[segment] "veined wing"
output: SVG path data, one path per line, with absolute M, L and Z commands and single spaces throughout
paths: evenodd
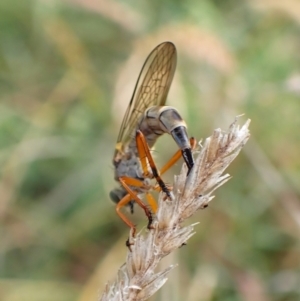
M 145 62 L 140 73 L 131 99 L 123 120 L 118 137 L 117 144 L 117 149 L 134 137 L 132 135 L 139 119 L 149 107 L 157 105 L 164 105 L 169 91 L 176 67 L 176 63 L 177 59 L 176 54 L 176 49 L 173 43 L 169 42 L 165 42 L 160 44 L 150 53 Z

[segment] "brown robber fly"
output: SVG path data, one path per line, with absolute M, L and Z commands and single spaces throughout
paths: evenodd
M 150 192 L 152 190 L 156 190 L 165 192 L 167 198 L 171 198 L 170 189 L 164 182 L 160 176 L 174 164 L 182 156 L 189 170 L 193 167 L 194 163 L 192 154 L 192 150 L 195 146 L 196 142 L 193 138 L 189 139 L 186 129 L 186 124 L 176 109 L 165 105 L 167 97 L 176 67 L 176 49 L 173 43 L 169 42 L 165 42 L 160 44 L 150 53 L 143 66 L 139 76 L 131 99 L 122 123 L 116 145 L 113 159 L 113 163 L 115 170 L 115 180 L 121 184 L 120 187 L 115 189 L 110 192 L 110 197 L 116 204 L 116 210 L 121 219 L 135 232 L 135 225 L 121 212 L 121 208 L 126 205 L 130 206 L 132 213 L 134 201 L 145 211 L 148 218 L 148 228 L 151 229 L 152 215 L 150 210 L 138 196 L 144 193 L 153 213 L 157 211 L 157 204 Z M 157 138 L 167 132 L 172 136 L 179 148 L 179 149 L 158 173 L 156 166 L 150 151 L 157 139 Z M 157 182 L 156 186 L 151 185 L 151 181 L 154 177 Z

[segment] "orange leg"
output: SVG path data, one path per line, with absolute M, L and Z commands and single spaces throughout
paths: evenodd
M 197 140 L 193 137 L 190 138 L 191 149 L 194 150 L 195 150 L 197 144 Z
M 128 187 L 128 185 L 136 187 L 141 187 L 145 188 L 144 182 L 141 181 L 137 179 L 128 177 L 122 177 L 123 182 L 121 182 L 122 184 L 125 182 Z M 154 213 L 157 211 L 157 204 L 155 200 L 152 196 L 151 194 L 147 193 L 146 194 L 147 201 L 151 208 Z M 161 187 L 157 186 L 156 190 L 160 191 L 160 188 Z M 127 188 L 123 185 L 126 190 L 128 192 Z M 150 188 L 152 189 L 154 187 L 149 187 L 150 190 Z M 128 202 L 125 204 L 126 205 Z
M 119 178 L 120 179 L 122 179 L 121 183 L 122 185 L 124 181 L 125 183 L 125 184 L 136 187 L 145 187 L 145 186 L 144 182 L 138 179 L 124 176 Z M 125 186 L 123 185 L 126 190 L 127 190 Z
M 130 194 L 126 194 L 117 204 L 116 207 L 116 211 L 119 216 L 127 225 L 128 226 L 133 230 L 134 235 L 136 231 L 135 229 L 136 229 L 134 224 L 120 211 L 122 207 L 123 207 L 128 204 L 131 200 L 131 196 Z
M 180 150 L 178 150 L 171 158 L 162 168 L 160 171 L 161 176 L 163 174 L 175 164 L 182 156 L 182 151 Z M 190 138 L 191 149 L 194 150 L 196 146 L 196 139 L 192 137 L 193 138 Z
M 153 177 L 157 180 L 158 184 L 161 188 L 162 191 L 166 193 L 166 194 L 170 199 L 171 195 L 169 190 L 167 187 L 160 176 L 157 168 L 154 161 L 147 143 L 145 138 L 141 131 L 137 129 L 136 136 L 136 142 L 140 160 L 141 160 L 141 164 L 143 165 L 143 170 L 147 169 L 147 164 L 146 157 L 148 161 L 153 174 Z
M 161 176 L 163 174 L 169 169 L 180 159 L 182 155 L 181 154 L 181 150 L 179 149 L 169 160 L 161 169 L 160 172 Z
M 128 185 L 122 176 L 119 180 L 122 185 L 126 190 L 128 194 L 124 196 L 116 206 L 116 211 L 117 213 L 120 217 L 129 227 L 133 229 L 133 235 L 134 237 L 136 227 L 135 226 L 120 210 L 121 208 L 127 204 L 132 200 L 133 200 L 143 209 L 145 213 L 148 218 L 148 229 L 151 229 L 151 225 L 153 220 L 151 212 L 147 207 L 137 195 Z M 125 179 L 129 180 L 132 178 L 127 178 Z M 131 179 L 137 181 L 139 180 L 133 179 Z M 128 184 L 131 185 L 131 183 Z
M 158 212 L 157 211 L 158 206 L 156 201 L 153 196 L 149 193 L 146 193 L 146 197 L 147 201 L 151 208 L 154 213 Z M 160 188 L 159 185 L 158 187 Z
M 151 162 L 150 161 L 147 155 L 147 149 L 149 152 L 150 153 L 149 148 L 146 141 L 144 136 L 141 131 L 138 130 L 136 133 L 136 144 L 140 162 L 142 167 L 144 177 L 150 176 L 149 175 L 148 164 L 146 163 Z M 155 165 L 153 161 L 154 167 Z M 150 154 L 151 157 L 152 159 L 152 157 Z M 148 158 L 148 162 L 147 161 Z
M 122 185 L 128 193 L 120 200 L 116 207 L 117 213 L 120 217 L 132 230 L 132 234 L 134 237 L 136 230 L 135 225 L 121 212 L 121 208 L 128 204 L 132 199 L 144 210 L 146 215 L 148 218 L 148 228 L 151 229 L 151 225 L 153 220 L 152 215 L 150 211 L 147 207 L 132 189 L 128 185 L 136 187 L 144 187 L 144 182 L 134 178 L 126 177 L 120 177 L 119 180 Z M 160 176 L 144 136 L 141 131 L 137 131 L 136 136 L 136 142 L 137 148 L 143 171 L 145 176 L 149 176 L 148 165 L 148 161 L 151 168 L 153 175 L 157 181 L 159 186 L 154 187 L 155 190 L 163 190 L 170 198 L 170 190 L 163 181 Z M 171 167 L 181 158 L 182 154 L 181 150 L 178 150 L 172 157 L 164 166 L 161 171 L 161 174 L 165 173 Z M 149 204 L 153 212 L 156 213 L 157 209 L 157 204 L 155 200 L 150 193 L 146 193 L 146 197 Z M 193 137 L 190 140 L 192 151 L 196 146 L 196 141 Z M 128 240 L 127 244 L 130 249 L 130 244 Z

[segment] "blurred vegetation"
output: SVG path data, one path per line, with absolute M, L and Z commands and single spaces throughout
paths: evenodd
M 199 212 L 192 220 L 202 222 L 196 228 L 197 232 L 186 247 L 179 249 L 174 262 L 180 263 L 162 292 L 157 293 L 153 300 L 168 300 L 167 296 L 173 293 L 172 300 L 260 300 L 292 301 L 300 299 L 300 246 L 299 242 L 300 214 L 299 191 L 300 165 L 299 155 L 300 143 L 300 3 L 296 0 L 257 0 L 247 1 L 227 0 L 147 1 L 71 0 L 67 1 L 1 0 L 0 7 L 0 225 L 0 301 L 32 300 L 93 300 L 124 260 L 126 252 L 124 244 L 128 230 L 116 215 L 108 196 L 110 190 L 115 186 L 111 161 L 119 127 L 143 61 L 155 46 L 165 40 L 173 41 L 178 48 L 178 67 L 167 103 L 180 109 L 189 127 L 189 133 L 199 139 L 209 136 L 216 127 L 227 128 L 237 114 L 245 113 L 240 122 L 251 117 L 251 138 L 245 149 L 228 171 L 234 178 L 218 191 L 215 199 L 206 210 Z M 156 155 L 160 165 L 173 153 L 164 145 L 175 145 L 169 137 L 163 137 L 157 144 Z M 139 209 L 132 218 L 141 226 L 145 226 L 145 219 Z M 181 163 L 168 174 L 170 182 Z

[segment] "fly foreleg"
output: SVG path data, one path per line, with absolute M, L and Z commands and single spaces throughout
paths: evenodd
M 182 156 L 182 150 L 178 150 L 161 169 L 160 172 L 161 176 L 163 174 L 173 166 Z M 190 138 L 191 150 L 194 150 L 196 147 L 197 142 L 195 138 L 193 137 Z M 189 173 L 191 169 L 188 165 L 188 171 Z
M 145 137 L 141 131 L 137 129 L 136 134 L 136 143 L 138 152 L 142 167 L 143 171 L 147 170 L 148 173 L 148 169 L 147 160 L 148 160 L 153 176 L 156 180 L 162 191 L 165 192 L 168 198 L 171 198 L 171 194 L 169 189 L 160 176 L 157 168 L 147 143 Z

